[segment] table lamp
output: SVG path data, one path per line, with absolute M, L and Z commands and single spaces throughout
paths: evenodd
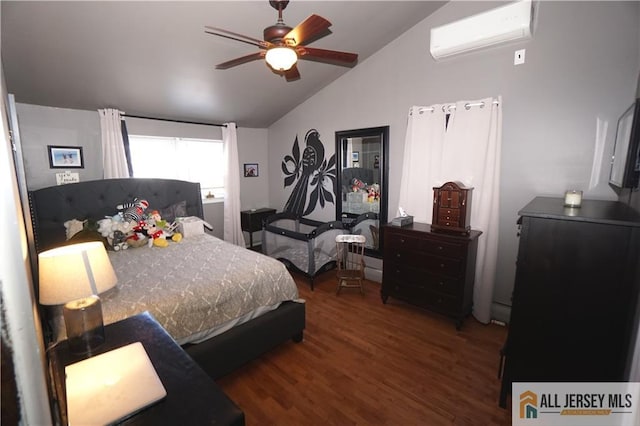
M 86 354 L 92 352 L 105 341 L 101 304 L 98 294 L 113 288 L 118 281 L 102 242 L 97 241 L 64 246 L 45 251 L 39 254 L 39 302 L 44 305 L 57 305 L 64 304 L 63 311 L 67 337 L 70 351 L 79 354 Z

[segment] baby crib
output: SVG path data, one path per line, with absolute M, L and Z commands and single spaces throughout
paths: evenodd
M 340 234 L 349 233 L 343 226 L 341 221 L 322 222 L 304 218 L 293 214 L 284 212 L 271 215 L 265 219 L 262 232 L 262 250 L 263 254 L 276 258 L 283 262 L 287 267 L 305 275 L 310 279 L 310 286 L 313 291 L 313 280 L 315 276 L 330 269 L 335 268 L 335 260 L 336 250 L 335 237 Z

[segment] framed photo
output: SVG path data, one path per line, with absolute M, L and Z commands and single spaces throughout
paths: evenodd
M 50 168 L 84 168 L 82 147 L 66 146 L 58 146 L 48 145 L 48 151 Z
M 245 163 L 244 166 L 244 177 L 258 177 L 259 175 L 259 171 L 258 164 L 252 163 Z
M 359 151 L 353 151 L 352 154 L 352 162 L 358 162 L 359 160 Z

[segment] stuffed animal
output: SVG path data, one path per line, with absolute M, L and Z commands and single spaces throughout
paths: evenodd
M 137 223 L 142 220 L 144 215 L 144 211 L 148 208 L 149 204 L 147 200 L 139 200 L 135 198 L 132 203 L 127 203 L 116 206 L 117 210 L 121 212 L 123 217 L 125 221 L 130 222 Z
M 126 250 L 129 246 L 127 242 L 127 237 L 122 231 L 116 230 L 113 233 L 113 235 L 112 246 L 114 251 Z
M 144 227 L 144 231 L 153 242 L 149 242 L 149 246 L 166 247 L 168 244 L 166 239 L 170 239 L 175 242 L 180 242 L 182 239 L 182 234 L 175 232 L 177 225 L 175 221 L 170 223 L 162 219 L 158 211 L 154 209 L 148 217 Z
M 104 237 L 106 238 L 110 246 L 114 248 L 116 251 L 123 248 L 122 243 L 126 241 L 126 237 L 132 234 L 133 228 L 131 223 L 123 221 L 122 217 L 116 215 L 111 217 L 106 217 L 97 222 L 98 227 L 97 231 Z M 118 242 L 116 239 L 116 233 L 120 237 Z M 116 250 L 116 245 L 120 246 Z
M 148 243 L 149 247 L 153 246 L 162 247 L 167 247 L 168 243 L 166 240 L 166 236 L 163 230 L 157 227 L 153 219 L 147 221 L 144 227 L 145 232 L 149 238 L 149 242 Z
M 352 187 L 352 192 L 357 192 L 360 190 L 365 188 L 366 187 L 366 183 L 354 177 L 351 183 Z
M 371 203 L 375 201 L 375 190 L 371 187 L 368 189 L 367 200 L 370 204 Z
M 129 247 L 134 247 L 134 248 L 146 246 L 148 241 L 147 236 L 140 232 L 135 232 L 133 233 L 127 237 L 127 243 Z

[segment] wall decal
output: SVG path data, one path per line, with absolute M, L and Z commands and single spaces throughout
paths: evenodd
M 328 201 L 334 204 L 334 195 L 336 191 L 336 173 L 335 154 L 327 161 L 325 157 L 325 150 L 317 130 L 311 129 L 305 134 L 305 148 L 300 159 L 300 151 L 297 134 L 294 142 L 291 155 L 286 155 L 282 162 L 282 170 L 285 175 L 284 186 L 288 187 L 298 180 L 284 207 L 284 211 L 305 216 L 313 212 L 319 202 L 322 209 Z M 307 193 L 310 187 L 312 191 L 307 202 Z

